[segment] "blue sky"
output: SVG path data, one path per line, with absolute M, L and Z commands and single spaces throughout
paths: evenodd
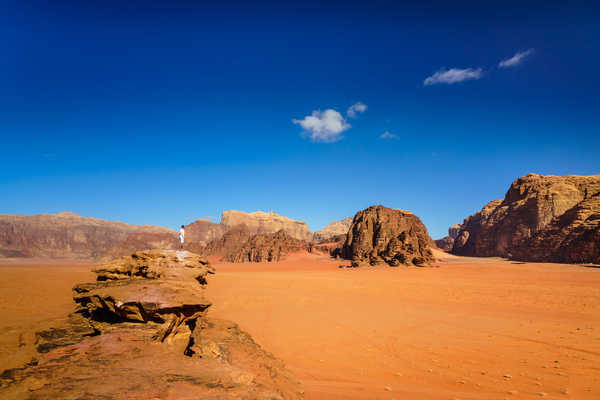
M 444 237 L 447 227 L 480 209 L 488 201 L 502 197 L 514 179 L 530 172 L 546 174 L 591 174 L 600 172 L 600 11 L 590 3 L 504 3 L 504 8 L 485 8 L 474 2 L 433 3 L 409 6 L 387 1 L 272 4 L 268 3 L 136 2 L 14 2 L 4 2 L 0 23 L 0 213 L 30 214 L 68 210 L 84 215 L 141 224 L 176 226 L 204 217 L 218 218 L 223 209 L 264 210 L 307 221 L 312 231 L 376 203 L 412 211 L 422 219 L 434 238 Z

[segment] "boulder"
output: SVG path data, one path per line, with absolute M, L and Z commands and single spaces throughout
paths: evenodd
M 372 206 L 357 213 L 354 218 L 341 251 L 343 258 L 351 260 L 354 265 L 358 266 L 384 264 L 392 266 L 407 265 L 426 266 L 436 261 L 430 249 L 435 244 L 429 236 L 426 228 L 418 217 L 407 211 L 379 206 Z

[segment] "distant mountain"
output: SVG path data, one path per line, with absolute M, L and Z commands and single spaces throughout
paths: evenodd
M 223 212 L 221 219 L 221 224 L 228 228 L 238 225 L 246 225 L 250 233 L 274 233 L 283 230 L 289 234 L 293 238 L 304 240 L 311 240 L 312 236 L 306 222 L 294 220 L 290 218 L 276 214 L 275 212 L 268 212 L 258 211 L 249 213 L 233 210 Z
M 314 232 L 313 236 L 313 240 L 317 242 L 323 242 L 340 236 L 341 235 L 346 235 L 353 221 L 352 217 L 348 217 L 338 221 L 334 221 L 330 223 L 324 228 L 318 231 Z
M 174 248 L 177 244 L 176 233 L 171 229 L 164 227 L 144 225 L 130 225 L 125 223 L 85 217 L 69 212 L 61 212 L 56 214 L 26 215 L 0 215 L 0 257 L 25 257 L 99 259 L 107 256 L 116 257 L 128 254 L 135 250 L 157 248 Z

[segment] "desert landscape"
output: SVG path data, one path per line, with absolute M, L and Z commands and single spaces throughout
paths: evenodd
M 423 400 L 600 399 L 600 76 L 600 6 L 588 1 L 418 2 L 378 1 L 203 1 L 173 0 L 119 1 L 3 1 L 0 22 L 0 400 Z
M 202 398 L 409 399 L 569 398 L 596 399 L 600 392 L 600 315 L 599 215 L 600 175 L 556 177 L 531 174 L 514 181 L 504 199 L 488 203 L 482 211 L 449 228 L 449 236 L 438 242 L 431 239 L 422 221 L 410 211 L 374 205 L 311 235 L 305 224 L 273 213 L 225 212 L 220 224 L 204 221 L 190 223 L 186 250 L 175 250 L 171 241 L 143 242 L 132 255 L 130 236 L 143 237 L 154 227 L 132 227 L 62 213 L 56 216 L 3 217 L 3 255 L 1 264 L 0 311 L 4 316 L 0 330 L 0 391 L 6 398 L 79 398 L 83 393 L 91 398 L 188 399 Z M 99 249 L 85 234 L 107 227 L 126 230 L 125 246 L 118 242 Z M 59 245 L 74 249 L 77 241 L 80 259 L 38 256 L 60 253 Z M 50 240 L 61 225 L 39 224 L 48 219 L 70 225 L 63 233 L 61 243 Z M 14 257 L 36 248 L 38 257 Z M 462 255 L 472 247 L 476 254 Z M 103 261 L 117 251 L 111 262 Z

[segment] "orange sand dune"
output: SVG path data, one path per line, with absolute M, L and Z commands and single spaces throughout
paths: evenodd
M 600 399 L 600 269 L 557 264 L 515 263 L 499 259 L 479 259 L 456 257 L 439 252 L 439 268 L 385 268 L 338 269 L 339 262 L 307 254 L 290 255 L 286 261 L 269 264 L 236 264 L 216 263 L 217 274 L 209 278 L 208 295 L 214 302 L 210 315 L 234 320 L 266 349 L 282 359 L 304 384 L 307 399 L 529 399 L 544 397 L 551 399 Z M 72 309 L 70 288 L 74 283 L 93 280 L 89 265 L 31 264 L 23 265 L 13 264 L 0 266 L 0 370 L 16 363 L 8 351 L 25 325 L 34 325 L 45 319 L 63 316 Z

